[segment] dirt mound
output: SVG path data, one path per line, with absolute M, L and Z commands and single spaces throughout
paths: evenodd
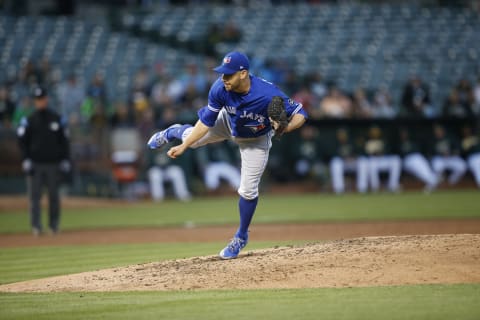
M 460 234 L 458 235 L 437 235 L 359 238 L 296 246 L 279 247 L 268 249 L 243 252 L 238 259 L 226 261 L 221 260 L 215 256 L 208 256 L 136 265 L 16 283 L 0 286 L 0 291 L 19 292 L 88 291 L 174 290 L 217 289 L 297 288 L 342 287 L 443 283 L 480 283 L 480 234 Z

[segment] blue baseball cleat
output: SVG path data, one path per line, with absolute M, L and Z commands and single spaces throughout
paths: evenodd
M 241 250 L 242 249 L 247 245 L 248 241 L 248 237 L 244 239 L 238 237 L 234 237 L 228 245 L 219 253 L 219 257 L 223 259 L 232 259 L 237 258 Z
M 151 149 L 155 149 L 160 148 L 166 144 L 170 142 L 170 141 L 167 137 L 167 131 L 173 128 L 177 128 L 181 126 L 180 124 L 173 124 L 167 128 L 152 135 L 147 144 L 150 148 Z

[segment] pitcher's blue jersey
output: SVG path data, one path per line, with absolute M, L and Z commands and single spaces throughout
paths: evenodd
M 210 127 L 214 125 L 220 111 L 225 108 L 229 116 L 231 130 L 232 135 L 236 137 L 246 138 L 257 137 L 268 133 L 272 128 L 268 117 L 267 110 L 269 104 L 273 96 L 280 96 L 284 98 L 286 111 L 289 118 L 298 112 L 307 118 L 307 114 L 301 104 L 290 99 L 275 85 L 263 79 L 250 75 L 251 85 L 250 91 L 246 94 L 242 94 L 226 90 L 221 79 L 217 79 L 210 89 L 208 99 L 208 105 L 199 110 L 198 115 L 201 122 Z

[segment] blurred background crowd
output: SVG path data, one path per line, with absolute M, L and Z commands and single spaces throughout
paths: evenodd
M 480 155 L 479 131 L 480 118 L 480 6 L 478 1 L 234 1 L 169 1 L 165 0 L 57 1 L 2 0 L 0 7 L 0 193 L 22 193 L 25 189 L 15 131 L 21 120 L 33 111 L 31 89 L 39 84 L 48 90 L 51 106 L 67 120 L 70 133 L 73 170 L 68 186 L 68 193 L 79 195 L 149 197 L 159 200 L 170 194 L 186 201 L 194 194 L 216 193 L 235 189 L 238 184 L 238 155 L 228 142 L 194 151 L 177 160 L 168 159 L 162 152 L 147 151 L 146 142 L 152 133 L 173 123 L 194 123 L 198 109 L 207 103 L 208 88 L 218 75 L 211 70 L 226 52 L 236 50 L 247 52 L 251 60 L 251 72 L 276 84 L 308 111 L 310 118 L 305 128 L 274 142 L 264 188 L 294 184 L 339 193 L 347 191 L 370 192 L 384 188 L 393 192 L 412 187 L 430 192 L 441 186 L 464 184 L 480 187 L 480 162 L 473 156 Z

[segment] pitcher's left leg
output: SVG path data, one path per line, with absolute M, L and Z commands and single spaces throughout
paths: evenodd
M 258 201 L 259 187 L 260 181 L 267 164 L 270 145 L 266 144 L 267 148 L 263 148 L 256 146 L 240 144 L 241 158 L 241 178 L 240 185 L 238 192 L 240 196 L 239 203 L 239 212 L 240 220 L 239 227 L 231 242 L 220 252 L 219 256 L 223 259 L 229 259 L 236 258 L 240 252 L 248 243 L 248 230 L 257 206 Z

